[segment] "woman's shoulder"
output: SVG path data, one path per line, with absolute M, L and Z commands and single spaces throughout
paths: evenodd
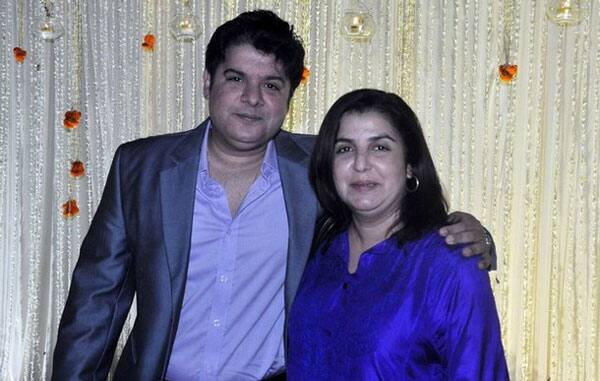
M 437 230 L 433 230 L 424 234 L 421 238 L 410 244 L 410 253 L 422 255 L 424 263 L 432 269 L 436 274 L 441 275 L 454 276 L 464 272 L 480 271 L 478 268 L 479 257 L 466 257 L 462 255 L 463 245 L 450 245 L 445 242 L 445 238 L 441 236 Z
M 445 241 L 445 237 L 441 236 L 437 230 L 430 230 L 422 235 L 421 237 L 414 241 L 409 242 L 407 245 L 410 251 L 416 251 L 420 252 L 424 255 L 431 256 L 432 259 L 435 259 L 442 254 L 447 254 L 454 257 L 461 253 L 463 246 L 461 245 L 448 245 Z
M 462 255 L 462 245 L 455 246 L 446 244 L 443 238 L 436 231 L 424 235 L 413 249 L 419 251 L 423 258 L 418 270 L 424 282 L 424 286 L 427 291 L 428 299 L 435 311 L 446 311 L 452 306 L 456 307 L 457 302 L 463 309 L 474 305 L 487 306 L 493 301 L 488 272 L 478 268 L 479 257 L 466 257 Z M 445 313 L 441 312 L 437 316 L 445 316 Z

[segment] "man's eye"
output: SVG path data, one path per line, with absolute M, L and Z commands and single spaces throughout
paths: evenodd
M 279 86 L 276 85 L 272 83 L 269 83 L 265 84 L 265 87 L 271 90 L 276 90 L 278 91 L 280 89 Z
M 227 82 L 228 81 L 231 81 L 238 82 L 242 80 L 241 77 L 237 76 L 229 76 L 231 77 L 226 77 Z
M 376 145 L 374 148 L 375 151 L 387 151 L 389 150 L 386 146 L 382 145 Z

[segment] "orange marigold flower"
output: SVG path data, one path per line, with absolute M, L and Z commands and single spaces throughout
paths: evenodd
M 70 110 L 65 113 L 64 122 L 64 127 L 68 129 L 73 129 L 79 126 L 80 122 L 81 114 L 81 112 L 77 110 Z
M 77 216 L 79 213 L 79 208 L 75 199 L 71 198 L 68 200 L 62 205 L 63 213 L 63 217 L 67 218 L 71 218 Z
M 76 160 L 71 163 L 70 175 L 75 178 L 77 178 L 82 177 L 85 173 L 85 168 L 83 162 Z
M 303 70 L 301 77 L 301 82 L 302 84 L 306 84 L 308 81 L 310 74 L 310 70 L 306 67 L 304 67 Z
M 498 67 L 499 75 L 500 80 L 504 83 L 508 84 L 512 82 L 512 80 L 517 77 L 516 76 L 518 71 L 518 65 L 503 64 Z
M 141 44 L 145 51 L 146 51 L 150 52 L 154 50 L 155 43 L 156 39 L 154 35 L 152 34 L 146 34 L 144 37 L 144 42 Z
M 23 63 L 26 57 L 27 53 L 27 52 L 19 47 L 15 47 L 13 50 L 14 56 L 15 56 L 15 60 L 19 63 Z

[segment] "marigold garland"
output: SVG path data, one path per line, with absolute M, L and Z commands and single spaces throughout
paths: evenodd
M 301 77 L 301 82 L 302 84 L 306 84 L 308 81 L 310 74 L 310 70 L 306 67 L 304 67 L 303 70 Z
M 141 45 L 144 49 L 144 50 L 148 52 L 152 52 L 154 50 L 156 39 L 154 35 L 149 33 L 144 36 L 144 41 Z
M 515 65 L 507 64 L 506 63 L 501 65 L 498 68 L 499 74 L 500 81 L 506 84 L 510 84 L 516 77 L 518 72 L 518 65 Z
M 63 217 L 68 218 L 72 218 L 78 215 L 79 213 L 79 208 L 77 204 L 77 202 L 74 198 L 70 198 L 69 200 L 62 205 L 63 213 Z
M 64 127 L 68 129 L 73 129 L 78 127 L 80 123 L 81 113 L 80 111 L 76 110 L 70 110 L 65 113 L 64 122 Z
M 16 47 L 13 49 L 13 53 L 15 57 L 15 59 L 18 63 L 22 63 L 24 62 L 27 55 L 27 54 L 26 50 L 20 48 L 20 47 Z
M 85 167 L 82 161 L 78 160 L 71 162 L 71 164 L 70 175 L 74 178 L 78 178 L 82 177 L 85 173 Z

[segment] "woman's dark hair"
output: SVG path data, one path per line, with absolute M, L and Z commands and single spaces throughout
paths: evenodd
M 227 49 L 233 46 L 248 44 L 266 54 L 273 54 L 277 61 L 281 62 L 291 85 L 290 98 L 299 84 L 303 73 L 305 52 L 301 40 L 294 31 L 292 26 L 272 12 L 265 10 L 257 10 L 242 13 L 235 18 L 224 23 L 215 30 L 207 46 L 205 61 L 205 68 L 213 78 L 218 65 L 224 62 Z
M 439 179 L 418 119 L 409 106 L 397 95 L 374 89 L 360 89 L 348 93 L 339 98 L 328 111 L 320 128 L 310 164 L 310 181 L 325 212 L 316 234 L 315 247 L 324 242 L 329 242 L 333 237 L 349 227 L 351 220 L 351 211 L 340 198 L 336 189 L 333 178 L 333 166 L 335 145 L 342 117 L 348 113 L 376 112 L 383 116 L 398 132 L 402 140 L 405 151 L 405 163 L 411 165 L 413 174 L 419 181 L 419 188 L 413 192 L 406 192 L 400 206 L 400 218 L 391 229 L 401 225 L 403 227 L 394 233 L 400 245 L 416 239 L 426 232 L 443 225 L 447 218 L 447 206 Z

